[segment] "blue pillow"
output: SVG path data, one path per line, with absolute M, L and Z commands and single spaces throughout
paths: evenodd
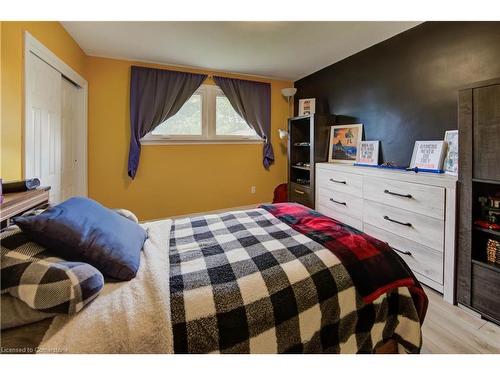
M 15 218 L 14 222 L 35 241 L 46 247 L 50 247 L 53 252 L 66 260 L 83 262 L 88 263 L 97 268 L 103 275 L 120 280 L 129 280 L 135 277 L 139 267 L 140 259 L 140 252 L 147 236 L 145 230 L 134 222 L 90 199 L 79 197 L 74 197 L 35 216 L 23 216 Z

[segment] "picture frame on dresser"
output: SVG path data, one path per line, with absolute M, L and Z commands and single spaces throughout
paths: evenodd
M 445 141 L 416 141 L 414 146 L 410 166 L 411 169 L 419 169 L 429 171 L 441 172 L 446 152 L 446 147 L 447 145 Z
M 356 165 L 374 166 L 378 166 L 379 156 L 379 149 L 380 141 L 361 141 L 358 148 L 357 152 L 356 161 Z
M 362 139 L 363 124 L 348 124 L 346 125 L 337 125 L 331 126 L 328 147 L 329 152 L 328 157 L 328 161 L 332 163 L 336 163 L 355 164 L 359 145 Z

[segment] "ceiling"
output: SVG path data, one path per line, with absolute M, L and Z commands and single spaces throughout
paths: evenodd
M 419 24 L 419 22 L 226 22 L 95 22 L 61 22 L 65 28 L 88 55 L 202 68 L 210 70 L 231 72 L 284 79 L 295 81 Z

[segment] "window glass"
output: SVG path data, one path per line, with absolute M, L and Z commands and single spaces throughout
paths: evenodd
M 200 94 L 194 94 L 182 107 L 177 114 L 161 124 L 150 133 L 153 135 L 163 135 L 167 136 L 172 135 L 202 135 L 202 98 Z
M 233 108 L 226 97 L 218 95 L 216 98 L 216 135 L 233 136 L 257 136 L 256 132 L 243 120 Z

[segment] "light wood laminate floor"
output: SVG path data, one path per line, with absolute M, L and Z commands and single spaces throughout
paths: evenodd
M 439 294 L 429 288 L 425 288 L 429 301 L 429 306 L 426 318 L 423 325 L 423 341 L 422 354 L 468 354 L 491 353 L 500 354 L 500 327 L 493 323 L 479 318 L 471 314 L 463 309 L 445 302 Z

